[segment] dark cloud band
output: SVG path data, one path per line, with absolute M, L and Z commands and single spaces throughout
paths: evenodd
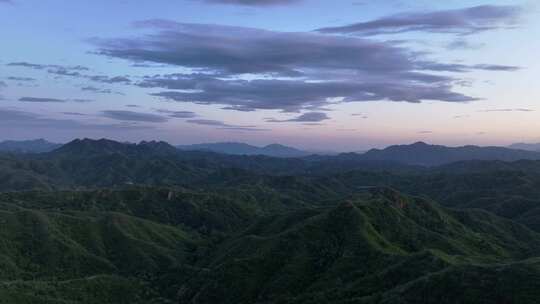
M 122 110 L 107 110 L 101 112 L 103 116 L 111 119 L 123 121 L 142 122 L 158 123 L 162 123 L 168 121 L 167 117 L 155 114 L 138 112 Z
M 484 31 L 511 27 L 515 26 L 522 10 L 519 6 L 505 6 L 485 5 L 461 9 L 439 11 L 424 13 L 408 13 L 389 16 L 366 22 L 361 22 L 344 26 L 321 28 L 316 31 L 324 33 L 352 34 L 365 35 L 392 34 L 417 31 L 443 33 L 471 34 Z
M 374 101 L 400 101 L 417 103 L 428 100 L 450 102 L 467 102 L 477 100 L 477 98 L 453 91 L 460 79 L 452 76 L 443 76 L 438 72 L 463 73 L 476 70 L 497 71 L 515 71 L 519 67 L 487 64 L 450 64 L 427 60 L 422 55 L 393 42 L 384 42 L 361 38 L 311 33 L 286 33 L 248 28 L 201 24 L 186 24 L 163 20 L 147 20 L 135 25 L 154 30 L 152 34 L 137 38 L 94 40 L 99 49 L 97 53 L 106 56 L 124 59 L 140 64 L 149 63 L 177 66 L 190 70 L 191 73 L 148 76 L 135 83 L 138 87 L 163 89 L 151 95 L 174 101 L 222 105 L 226 109 L 249 111 L 261 109 L 272 109 L 290 112 L 319 110 L 335 102 Z
M 330 119 L 326 113 L 320 112 L 309 112 L 301 115 L 297 117 L 290 119 L 281 120 L 275 119 L 268 119 L 265 121 L 270 122 L 295 122 L 314 123 L 319 122 Z
M 66 100 L 62 99 L 52 98 L 34 97 L 22 97 L 18 99 L 20 100 L 18 101 L 25 102 L 44 103 L 59 103 L 66 102 Z
M 256 126 L 246 125 L 235 125 L 216 120 L 202 119 L 193 119 L 191 120 L 187 120 L 186 122 L 193 124 L 207 126 L 216 127 L 219 129 L 229 130 L 242 131 L 268 131 L 268 129 L 263 129 Z

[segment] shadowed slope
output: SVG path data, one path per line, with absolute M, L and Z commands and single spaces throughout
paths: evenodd
M 377 302 L 379 297 L 386 297 L 385 293 L 422 277 L 464 265 L 496 265 L 526 258 L 540 253 L 540 242 L 537 234 L 521 226 L 482 212 L 456 212 L 443 209 L 429 202 L 400 195 L 390 190 L 383 190 L 369 197 L 355 199 L 332 208 L 302 210 L 284 215 L 262 219 L 236 238 L 226 241 L 209 261 L 210 269 L 192 280 L 181 288 L 181 301 L 199 303 L 246 303 L 345 303 L 353 298 Z M 409 303 L 423 303 L 419 297 Z M 448 289 L 445 297 L 453 297 Z

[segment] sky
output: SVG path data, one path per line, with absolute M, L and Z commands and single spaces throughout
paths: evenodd
M 176 145 L 212 142 L 244 142 L 257 145 L 279 143 L 312 150 L 357 151 L 394 144 L 419 141 L 449 145 L 506 145 L 516 142 L 540 142 L 540 88 L 537 84 L 540 68 L 537 56 L 540 49 L 540 12 L 536 1 L 496 0 L 489 1 L 467 0 L 430 1 L 426 0 L 151 0 L 71 0 L 0 0 L 0 140 L 17 140 L 43 138 L 56 142 L 67 142 L 75 138 L 107 138 L 125 141 L 164 140 Z

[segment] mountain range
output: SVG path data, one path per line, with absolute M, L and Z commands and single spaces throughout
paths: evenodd
M 361 155 L 364 160 L 379 160 L 394 161 L 411 165 L 436 166 L 455 162 L 471 160 L 498 160 L 503 161 L 532 160 L 536 160 L 540 159 L 540 152 L 513 149 L 502 147 L 485 147 L 473 146 L 451 147 L 436 145 L 430 145 L 423 142 L 419 142 L 409 145 L 399 145 L 391 146 L 381 150 L 373 149 Z
M 540 161 L 529 159 L 515 161 L 489 160 L 466 160 L 442 164 L 430 155 L 442 155 L 447 159 L 459 159 L 466 147 L 454 148 L 418 144 L 371 151 L 366 155 L 350 153 L 333 156 L 310 156 L 295 158 L 279 158 L 260 155 L 231 155 L 206 151 L 183 151 L 163 142 L 122 143 L 105 139 L 99 140 L 79 139 L 50 152 L 34 154 L 0 153 L 0 303 L 45 304 L 149 303 L 304 304 L 329 303 L 401 304 L 416 303 L 537 303 L 540 293 Z M 416 158 L 408 154 L 399 159 L 396 155 L 413 150 L 428 151 Z M 471 147 L 472 151 L 491 152 L 492 148 Z M 504 153 L 487 155 L 505 156 L 515 150 L 503 148 Z M 400 162 L 418 163 L 422 159 L 422 166 L 405 164 Z
M 174 147 L 165 142 L 152 141 L 135 144 L 117 142 L 104 139 L 100 140 L 80 139 L 71 142 L 65 145 L 51 143 L 40 139 L 31 141 L 6 141 L 0 143 L 0 152 L 23 153 L 43 153 L 55 151 L 57 154 L 72 150 L 80 149 L 80 152 L 89 153 L 93 151 L 126 152 L 143 154 L 148 153 L 175 154 L 178 150 L 193 155 L 200 153 L 215 153 L 234 156 L 264 156 L 278 158 L 297 158 L 303 161 L 321 163 L 331 163 L 345 165 L 379 162 L 396 163 L 417 166 L 436 166 L 456 162 L 472 160 L 498 160 L 502 161 L 535 160 L 540 159 L 540 151 L 535 151 L 537 145 L 531 144 L 516 144 L 509 147 L 486 147 L 474 146 L 450 147 L 439 145 L 432 145 L 422 142 L 406 145 L 396 145 L 381 149 L 373 149 L 363 153 L 321 154 L 312 153 L 294 148 L 277 144 L 259 147 L 241 143 L 215 143 L 179 146 Z
M 262 147 L 259 147 L 242 143 L 225 142 L 223 143 L 213 143 L 189 145 L 177 146 L 178 149 L 188 151 L 206 151 L 234 155 L 262 155 L 274 157 L 300 157 L 309 155 L 313 153 L 278 144 L 273 144 Z
M 535 151 L 540 152 L 540 143 L 532 143 L 534 144 L 528 143 L 517 143 L 509 146 L 509 148 L 514 149 L 526 150 L 531 151 Z
M 41 153 L 53 151 L 61 146 L 61 144 L 53 143 L 47 141 L 43 139 L 35 139 L 37 140 L 16 141 L 12 140 L 0 142 L 0 152 L 23 153 Z

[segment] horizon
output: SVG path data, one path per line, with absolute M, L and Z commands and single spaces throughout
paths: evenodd
M 439 146 L 451 148 L 461 148 L 470 146 L 484 148 L 506 148 L 514 150 L 527 150 L 520 148 L 512 147 L 512 145 L 540 145 L 540 143 L 523 143 L 517 142 L 507 146 L 497 145 L 451 145 L 435 144 L 430 142 L 422 141 L 399 143 L 395 143 L 390 145 L 377 147 L 369 147 L 363 150 L 333 150 L 329 149 L 325 150 L 309 149 L 305 149 L 301 147 L 292 145 L 288 145 L 276 142 L 260 145 L 237 141 L 205 142 L 186 144 L 177 144 L 166 141 L 160 140 L 123 141 L 104 137 L 100 138 L 92 138 L 85 137 L 81 138 L 74 138 L 65 142 L 56 142 L 50 141 L 44 138 L 37 138 L 21 140 L 11 139 L 0 140 L 0 144 L 7 142 L 14 142 L 16 143 L 29 141 L 30 142 L 43 140 L 51 144 L 66 145 L 76 141 L 81 141 L 85 140 L 98 141 L 103 140 L 112 141 L 124 144 L 136 145 L 147 142 L 163 142 L 174 147 L 185 147 L 201 145 L 216 145 L 221 144 L 246 145 L 258 148 L 263 148 L 274 145 L 277 145 L 298 150 L 302 152 L 327 154 L 365 153 L 372 149 L 379 150 L 383 150 L 390 147 L 399 146 L 411 146 L 419 144 L 430 146 Z
M 37 137 L 64 144 L 74 138 L 107 138 L 123 142 L 158 140 L 177 145 L 230 142 L 245 143 L 259 147 L 277 143 L 308 151 L 350 152 L 418 142 L 449 146 L 508 146 L 515 143 L 540 143 L 540 89 L 534 83 L 540 71 L 536 50 L 540 49 L 540 16 L 537 2 L 524 0 L 456 1 L 441 4 L 430 1 L 388 0 L 372 3 L 348 1 L 298 0 L 281 1 L 163 0 L 136 4 L 100 0 L 92 2 L 55 0 L 37 3 L 26 0 L 0 0 L 0 18 L 5 24 L 0 30 L 5 41 L 0 62 L 0 140 L 29 140 Z

